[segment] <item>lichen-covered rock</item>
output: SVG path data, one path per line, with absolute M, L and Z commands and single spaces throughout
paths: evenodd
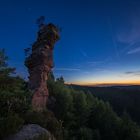
M 48 76 L 49 73 L 53 67 L 53 50 L 55 42 L 59 39 L 59 32 L 58 28 L 54 25 L 50 23 L 49 25 L 42 24 L 38 33 L 37 41 L 33 44 L 31 54 L 26 58 L 25 63 L 26 67 L 28 68 L 29 76 L 29 87 L 33 93 L 32 104 L 33 109 L 36 111 L 42 111 L 46 109 L 46 104 L 48 97 L 48 91 L 46 83 Z
M 16 134 L 9 137 L 4 140 L 55 140 L 55 138 L 45 129 L 36 124 L 30 124 L 28 125 L 23 126 L 23 128 L 18 132 Z

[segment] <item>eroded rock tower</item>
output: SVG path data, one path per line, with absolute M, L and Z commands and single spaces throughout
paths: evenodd
M 32 46 L 31 54 L 27 57 L 25 61 L 25 65 L 28 69 L 29 75 L 29 87 L 32 92 L 33 92 L 32 105 L 33 109 L 36 111 L 42 111 L 46 109 L 46 105 L 49 93 L 48 92 L 47 84 L 46 82 L 48 78 L 48 75 L 51 70 L 53 67 L 53 51 L 55 42 L 59 40 L 59 30 L 55 25 L 51 23 L 47 24 L 41 23 L 39 27 L 40 27 L 39 31 L 38 32 L 37 40 L 35 42 Z

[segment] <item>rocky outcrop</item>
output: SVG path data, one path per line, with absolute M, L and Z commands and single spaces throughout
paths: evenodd
M 49 133 L 51 132 L 49 132 L 45 129 L 36 124 L 31 124 L 23 126 L 23 128 L 18 132 L 14 135 L 10 136 L 4 140 L 42 140 L 40 139 L 47 140 L 55 140 L 55 138 Z
M 48 97 L 48 91 L 46 83 L 48 76 L 49 73 L 53 67 L 53 51 L 55 42 L 59 39 L 59 32 L 58 28 L 54 25 L 50 23 L 51 24 L 41 24 L 40 29 L 38 33 L 37 41 L 32 45 L 32 50 L 30 55 L 26 58 L 25 63 L 26 67 L 28 68 L 29 76 L 29 87 L 33 93 L 32 104 L 33 109 L 36 111 L 41 111 L 45 110 Z

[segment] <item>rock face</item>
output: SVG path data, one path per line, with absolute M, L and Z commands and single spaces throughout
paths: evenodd
M 23 126 L 23 128 L 18 132 L 16 134 L 9 137 L 4 140 L 38 140 L 42 139 L 51 140 L 55 140 L 55 138 L 45 129 L 36 124 L 31 124 Z
M 48 76 L 49 73 L 53 67 L 53 53 L 54 45 L 57 40 L 59 40 L 59 32 L 58 28 L 54 25 L 50 23 L 51 24 L 44 25 L 46 24 L 42 24 L 40 27 L 40 31 L 39 29 L 37 40 L 32 46 L 31 54 L 27 57 L 25 61 L 25 65 L 28 69 L 29 75 L 29 87 L 33 93 L 32 104 L 33 109 L 36 111 L 41 111 L 45 110 L 48 97 L 48 91 L 46 83 Z

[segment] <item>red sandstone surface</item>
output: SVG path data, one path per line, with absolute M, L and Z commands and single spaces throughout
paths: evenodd
M 47 82 L 49 72 L 50 72 L 53 67 L 53 53 L 54 45 L 57 40 L 59 40 L 59 32 L 58 28 L 54 25 L 50 23 L 51 24 L 44 25 L 46 24 L 42 24 L 39 30 L 38 34 L 37 39 L 33 45 L 32 44 L 32 49 L 31 54 L 27 57 L 25 61 L 25 65 L 28 69 L 29 75 L 29 87 L 32 92 L 33 92 L 32 105 L 33 109 L 36 111 L 42 111 L 46 109 L 46 105 L 49 93 L 48 92 L 47 85 L 46 80 Z

